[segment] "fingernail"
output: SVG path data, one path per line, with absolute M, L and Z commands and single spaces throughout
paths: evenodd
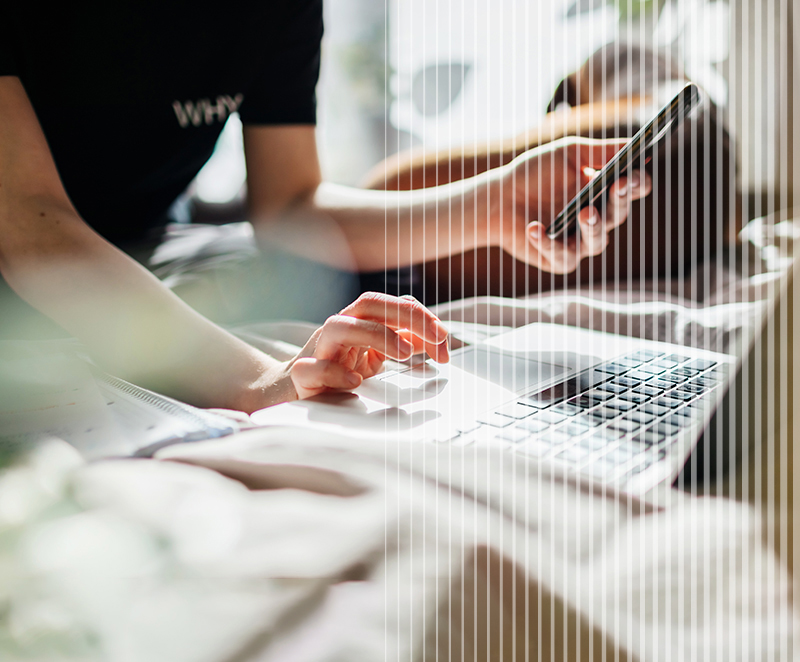
M 444 344 L 444 356 L 440 355 L 439 358 L 441 362 L 449 362 L 450 350 L 450 340 L 449 335 Z
M 402 356 L 409 356 L 413 354 L 414 349 L 413 344 L 401 338 L 398 343 L 398 350 Z
M 629 178 L 629 183 L 632 188 L 636 188 L 640 186 L 641 180 L 641 174 L 637 171 L 633 171 Z
M 446 327 L 439 321 L 435 320 L 433 323 L 433 327 L 438 344 L 444 341 L 448 338 L 449 333 Z
M 617 194 L 619 197 L 623 197 L 627 196 L 628 188 L 626 183 L 625 185 L 623 185 L 618 189 Z
M 346 375 L 346 382 L 351 386 L 358 386 L 361 381 L 361 376 L 354 372 L 351 372 Z
M 592 208 L 591 214 L 587 220 L 588 226 L 594 226 L 599 223 L 600 219 L 599 213 L 596 208 Z

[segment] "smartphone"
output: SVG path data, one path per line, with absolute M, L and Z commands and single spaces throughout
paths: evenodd
M 696 85 L 688 82 L 672 100 L 663 107 L 655 117 L 635 134 L 628 144 L 623 147 L 569 203 L 561 212 L 548 229 L 548 236 L 554 239 L 574 232 L 578 226 L 578 214 L 584 208 L 594 204 L 606 191 L 611 184 L 638 162 L 644 163 L 651 158 L 655 150 L 682 122 L 700 102 L 700 94 Z

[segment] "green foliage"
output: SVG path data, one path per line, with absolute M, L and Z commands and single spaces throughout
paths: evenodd
M 625 21 L 654 11 L 658 11 L 663 4 L 664 0 L 610 0 L 610 4 L 616 5 L 620 15 L 620 21 Z
M 379 24 L 371 27 L 360 41 L 335 47 L 331 52 L 332 57 L 340 61 L 348 79 L 348 87 L 355 95 L 363 108 L 382 114 L 385 108 L 388 79 L 390 69 L 386 59 L 386 42 L 385 27 Z

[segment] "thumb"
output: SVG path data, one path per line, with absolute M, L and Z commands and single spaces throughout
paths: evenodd
M 308 357 L 299 359 L 293 365 L 291 371 L 291 378 L 299 399 L 311 397 L 330 389 L 350 390 L 360 385 L 362 381 L 361 375 L 336 362 Z
M 526 230 L 528 239 L 532 241 L 537 245 L 540 238 L 545 236 L 546 230 L 544 224 L 539 221 L 532 221 L 526 226 Z

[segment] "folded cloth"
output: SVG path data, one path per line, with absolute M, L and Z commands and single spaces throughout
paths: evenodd
M 776 660 L 791 650 L 793 617 L 787 574 L 760 538 L 761 521 L 749 507 L 722 499 L 684 497 L 677 506 L 661 510 L 610 489 L 583 484 L 559 469 L 494 450 L 418 444 L 376 444 L 290 427 L 246 431 L 232 438 L 162 449 L 157 460 L 113 460 L 86 464 L 63 442 L 50 441 L 0 476 L 0 563 L 0 621 L 6 634 L 0 641 L 3 660 L 76 659 L 118 662 L 241 660 L 327 662 L 334 660 L 514 659 L 529 659 L 528 651 L 541 651 L 540 659 L 578 659 L 581 650 L 616 659 Z
M 633 288 L 611 283 L 605 286 L 544 293 L 522 298 L 481 297 L 466 299 L 434 307 L 434 311 L 446 322 L 453 322 L 455 330 L 462 324 L 487 326 L 483 334 L 496 335 L 509 329 L 537 322 L 556 323 L 689 346 L 725 353 L 731 352 L 744 337 L 751 337 L 763 320 L 764 306 L 794 259 L 796 242 L 800 239 L 800 221 L 790 220 L 774 223 L 770 218 L 752 220 L 741 232 L 741 244 L 725 251 L 714 261 L 695 265 L 685 277 L 637 283 Z
M 0 658 L 9 662 L 79 659 L 89 662 L 217 662 L 248 659 L 296 620 L 308 619 L 332 584 L 351 578 L 353 565 L 381 554 L 387 520 L 382 494 L 347 483 L 341 485 L 331 473 L 310 466 L 286 489 L 248 489 L 240 482 L 190 464 L 145 460 L 103 461 L 86 464 L 68 444 L 52 439 L 0 476 L 0 562 L 4 570 L 0 578 Z M 310 477 L 320 483 L 327 479 L 333 491 L 306 489 Z
M 368 545 L 352 547 L 351 565 L 363 568 L 360 584 L 332 584 L 316 616 L 280 632 L 263 652 L 262 660 L 433 659 L 527 659 L 526 651 L 543 651 L 542 659 L 579 659 L 579 651 L 604 649 L 615 659 L 685 659 L 726 660 L 777 659 L 793 645 L 789 576 L 760 538 L 761 521 L 749 507 L 728 500 L 686 497 L 669 510 L 653 507 L 609 488 L 596 488 L 552 467 L 489 448 L 456 448 L 433 445 L 367 443 L 306 430 L 275 428 L 246 432 L 232 439 L 164 449 L 158 457 L 211 468 L 255 488 L 295 488 L 341 494 L 342 511 L 320 532 L 331 537 L 333 553 L 337 548 L 335 530 L 346 516 L 348 499 L 378 504 L 386 525 L 377 552 Z M 374 519 L 342 526 L 343 535 L 374 540 Z M 317 519 L 317 513 L 290 511 L 296 527 Z

